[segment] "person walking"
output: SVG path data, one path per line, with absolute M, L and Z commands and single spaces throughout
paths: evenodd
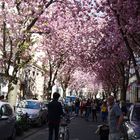
M 102 122 L 106 122 L 107 121 L 108 111 L 107 102 L 105 101 L 103 101 L 103 103 L 101 107 L 101 114 Z
M 109 132 L 109 140 L 120 140 L 120 128 L 123 121 L 123 115 L 121 110 L 119 106 L 119 105 L 114 102 L 114 98 L 113 96 L 109 96 L 108 98 L 109 112 L 108 116 Z
M 70 100 L 68 103 L 68 114 L 71 115 L 72 115 L 73 111 L 72 109 L 73 103 L 71 99 Z
M 55 140 L 58 140 L 59 127 L 61 116 L 64 115 L 61 103 L 59 102 L 58 101 L 58 100 L 60 96 L 60 94 L 56 92 L 53 94 L 53 99 L 48 105 L 48 120 L 49 132 L 49 136 L 48 140 L 53 140 L 53 132 L 55 132 Z
M 75 111 L 77 117 L 79 114 L 80 105 L 80 101 L 78 97 L 75 102 Z
M 91 112 L 91 100 L 89 98 L 86 103 L 86 108 L 85 117 L 86 121 L 89 121 L 89 116 Z
M 92 113 L 92 117 L 93 121 L 97 121 L 97 112 L 96 114 L 97 105 L 94 99 L 91 104 Z
M 83 117 L 83 116 L 85 105 L 83 100 L 81 100 L 80 105 L 80 116 Z

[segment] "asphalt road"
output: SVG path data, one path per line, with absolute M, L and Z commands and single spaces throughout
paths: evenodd
M 71 123 L 69 125 L 70 136 L 70 140 L 99 140 L 99 136 L 96 134 L 95 133 L 96 128 L 97 130 L 97 125 L 101 124 L 98 122 L 99 123 L 95 122 L 92 122 L 90 119 L 88 122 L 83 119 L 85 118 L 78 117 L 74 117 L 76 118 L 72 119 Z M 24 133 L 24 135 L 16 138 L 16 140 L 47 140 L 48 138 L 48 129 L 47 125 L 45 126 L 44 126 L 40 128 L 34 128 Z

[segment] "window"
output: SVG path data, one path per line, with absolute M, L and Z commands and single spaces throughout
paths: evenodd
M 38 102 L 31 101 L 27 101 L 27 104 L 25 108 L 34 109 L 40 109 L 41 107 L 40 103 Z
M 135 121 L 140 121 L 140 107 L 135 107 L 133 111 L 132 120 Z
M 33 73 L 33 76 L 35 76 L 35 71 L 31 72 Z

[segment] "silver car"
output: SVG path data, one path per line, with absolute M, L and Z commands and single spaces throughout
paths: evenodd
M 44 103 L 40 101 L 36 100 L 35 100 L 29 99 L 31 100 L 24 100 L 19 102 L 17 106 L 16 111 L 18 113 L 23 112 L 21 113 L 25 114 L 27 113 L 31 121 L 31 124 L 38 124 L 36 125 L 40 126 L 45 123 L 47 122 L 47 109 Z
M 13 108 L 12 107 L 9 103 L 0 101 L 0 140 L 14 140 L 16 135 L 16 129 L 15 127 L 16 123 L 16 119 Z

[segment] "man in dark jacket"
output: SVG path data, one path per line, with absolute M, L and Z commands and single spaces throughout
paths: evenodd
M 60 102 L 58 102 L 58 100 L 60 96 L 60 94 L 56 92 L 53 94 L 53 101 L 51 101 L 48 105 L 48 115 L 49 131 L 49 140 L 52 140 L 53 138 L 53 131 L 55 131 L 55 140 L 58 140 L 59 126 L 61 117 L 64 113 L 63 114 L 62 106 Z

